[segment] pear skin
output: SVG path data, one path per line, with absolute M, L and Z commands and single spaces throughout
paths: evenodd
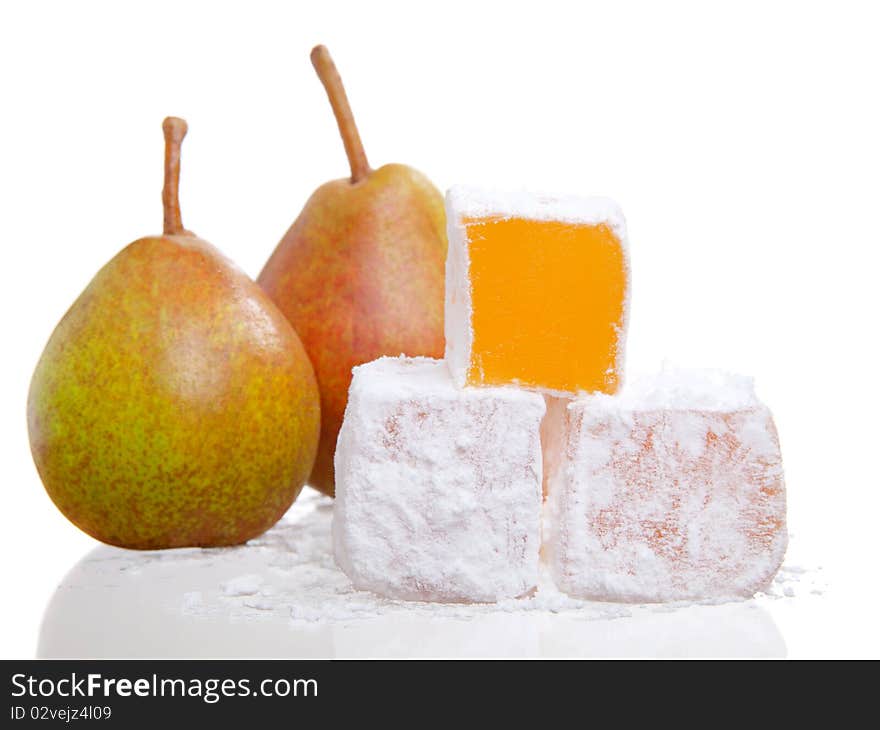
M 369 166 L 338 74 L 326 48 L 319 46 L 312 51 L 312 61 L 330 99 L 351 167 L 351 177 L 332 181 L 316 189 L 269 259 L 257 280 L 295 327 L 312 361 L 320 390 L 322 422 L 318 452 L 309 483 L 327 494 L 334 495 L 333 458 L 347 400 L 352 367 L 386 355 L 444 357 L 444 281 L 447 244 L 443 195 L 423 174 L 407 166 L 392 163 L 373 171 Z
M 186 130 L 184 121 L 169 117 L 163 126 L 166 136 L 165 235 L 142 238 L 130 244 L 101 269 L 56 327 L 35 369 L 28 398 L 28 425 L 33 457 L 49 497 L 72 522 L 96 539 L 126 548 L 147 549 L 239 544 L 262 533 L 281 517 L 299 493 L 312 468 L 318 441 L 320 416 L 317 384 L 308 356 L 292 326 L 259 287 L 212 246 L 183 229 L 177 197 L 180 143 Z

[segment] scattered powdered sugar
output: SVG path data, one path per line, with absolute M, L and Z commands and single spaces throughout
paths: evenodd
M 816 593 L 825 591 L 825 572 L 814 569 L 799 540 L 776 581 L 753 600 L 684 602 L 646 605 L 604 603 L 573 599 L 559 593 L 543 574 L 533 595 L 492 604 L 444 604 L 391 600 L 356 588 L 334 563 L 330 531 L 333 501 L 307 488 L 282 521 L 266 534 L 240 547 L 139 552 L 99 545 L 72 569 L 52 598 L 44 616 L 38 653 L 42 657 L 383 657 L 784 656 L 787 648 L 773 616 L 819 608 Z M 225 585 L 255 584 L 251 576 L 262 577 L 256 594 L 226 596 Z M 71 621 L 81 629 L 71 633 Z
M 268 567 L 257 604 L 245 598 L 241 604 L 244 609 L 252 609 L 251 614 L 277 610 L 286 612 L 292 622 L 303 623 L 343 622 L 377 618 L 395 613 L 464 620 L 485 614 L 539 611 L 554 613 L 577 612 L 581 618 L 600 619 L 623 618 L 631 615 L 632 607 L 620 604 L 583 601 L 569 597 L 557 590 L 546 575 L 542 575 L 537 589 L 529 597 L 507 599 L 494 603 L 438 603 L 388 599 L 371 592 L 357 590 L 334 562 L 330 527 L 333 501 L 308 490 L 300 497 L 310 509 L 298 519 L 285 519 L 269 532 L 241 547 L 231 550 L 242 552 L 256 552 Z M 243 576 L 241 580 L 246 584 L 252 576 Z
M 193 614 L 198 613 L 199 608 L 203 603 L 202 593 L 199 591 L 190 591 L 183 594 L 182 609 L 183 614 Z
M 272 611 L 275 607 L 273 602 L 267 599 L 258 597 L 252 599 L 246 600 L 242 603 L 245 607 L 261 611 Z
M 757 596 L 773 599 L 790 598 L 800 595 L 806 594 L 818 596 L 824 595 L 828 589 L 822 566 L 809 569 L 798 565 L 783 565 L 770 585 Z
M 228 581 L 221 586 L 223 595 L 228 596 L 250 596 L 257 593 L 263 580 L 259 575 L 244 575 Z
M 346 624 L 395 616 L 446 619 L 465 621 L 495 615 L 537 612 L 563 615 L 586 621 L 624 619 L 645 613 L 663 613 L 697 605 L 715 605 L 738 599 L 720 598 L 712 600 L 640 605 L 580 600 L 559 592 L 543 568 L 537 589 L 527 597 L 490 603 L 440 603 L 407 601 L 384 598 L 371 592 L 358 590 L 336 565 L 333 557 L 331 533 L 332 500 L 306 488 L 289 515 L 267 533 L 243 546 L 224 550 L 226 560 L 266 566 L 259 583 L 251 573 L 222 582 L 213 596 L 208 591 L 185 593 L 181 601 L 185 614 L 210 616 L 226 615 L 235 620 L 263 620 L 271 616 L 282 616 L 295 625 L 305 627 L 333 623 Z M 825 587 L 815 580 L 805 581 L 814 571 L 794 566 L 781 568 L 778 581 L 763 594 L 770 598 L 790 597 L 800 584 L 806 592 L 815 594 Z M 226 592 L 230 584 L 256 590 L 250 595 L 232 595 Z M 212 550 L 203 550 L 201 558 L 213 561 L 224 558 Z M 179 559 L 198 560 L 199 556 L 190 554 Z

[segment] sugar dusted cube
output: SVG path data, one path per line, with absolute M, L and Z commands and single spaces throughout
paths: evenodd
M 503 193 L 456 186 L 447 193 L 446 204 L 449 245 L 446 270 L 445 355 L 457 386 L 514 384 L 548 393 L 616 392 L 621 381 L 628 312 L 630 277 L 624 218 L 615 203 L 603 198 L 551 197 L 523 193 Z
M 454 602 L 489 602 L 528 594 L 537 584 L 539 562 L 542 464 L 539 428 L 546 408 L 541 395 L 509 388 L 456 389 L 444 362 L 423 358 L 385 358 L 355 368 L 335 457 L 336 495 L 332 527 L 335 559 L 356 587 L 391 597 L 412 600 Z
M 749 596 L 768 585 L 782 562 L 787 545 L 785 493 L 779 443 L 770 411 L 756 399 L 750 379 L 712 372 L 669 372 L 628 385 L 618 397 L 594 395 L 550 407 L 546 428 L 548 456 L 546 460 L 547 516 L 545 552 L 555 581 L 562 591 L 577 597 L 609 601 L 656 602 Z

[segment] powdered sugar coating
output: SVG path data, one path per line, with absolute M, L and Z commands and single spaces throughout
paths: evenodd
M 547 541 L 545 550 L 555 582 L 566 593 L 583 598 L 633 602 L 657 602 L 749 596 L 768 585 L 781 564 L 787 545 L 785 488 L 777 433 L 769 410 L 754 399 L 735 409 L 657 408 L 649 404 L 658 396 L 650 388 L 647 408 L 639 409 L 632 398 L 587 397 L 551 412 L 552 423 L 544 424 L 550 450 L 558 456 L 547 463 Z M 709 397 L 698 388 L 691 396 L 665 394 L 669 403 L 685 404 Z M 738 395 L 718 393 L 713 403 L 738 402 L 745 392 Z M 679 383 L 688 377 L 679 373 Z
M 459 185 L 448 190 L 446 196 L 446 210 L 448 245 L 446 268 L 445 311 L 444 329 L 446 342 L 445 360 L 456 385 L 463 387 L 466 383 L 473 345 L 472 308 L 469 244 L 465 220 L 476 218 L 516 218 L 541 221 L 559 221 L 588 225 L 606 224 L 614 233 L 623 249 L 627 278 L 631 280 L 626 225 L 621 208 L 610 198 L 537 193 L 525 191 L 506 191 Z M 615 370 L 623 376 L 625 361 L 625 349 L 630 307 L 630 289 L 627 285 L 618 341 Z M 573 395 L 545 388 L 537 388 L 542 393 L 569 397 Z
M 606 408 L 613 412 L 630 410 L 634 411 L 655 410 L 693 410 L 719 412 L 726 412 L 757 407 L 760 403 L 755 393 L 753 378 L 715 369 L 684 369 L 666 365 L 657 373 L 630 375 L 624 387 L 614 396 L 594 394 L 593 408 Z
M 624 217 L 618 205 L 611 199 L 599 196 L 581 196 L 534 192 L 524 190 L 506 191 L 474 186 L 458 185 L 448 189 L 446 199 L 447 213 L 452 211 L 457 219 L 487 217 L 513 217 L 531 220 L 552 220 L 591 225 L 602 223 L 609 225 L 621 241 L 626 240 L 626 229 Z
M 443 363 L 429 358 L 383 358 L 355 368 L 335 459 L 337 485 L 333 519 L 335 560 L 357 588 L 398 599 L 451 602 L 490 602 L 528 594 L 538 583 L 542 468 L 539 429 L 545 409 L 541 396 L 508 388 L 457 389 Z
M 453 199 L 451 190 L 447 195 L 446 206 L 448 246 L 445 275 L 445 307 L 444 316 L 445 350 L 444 358 L 454 382 L 459 387 L 464 387 L 473 344 L 472 307 L 469 272 L 470 264 L 467 233 Z

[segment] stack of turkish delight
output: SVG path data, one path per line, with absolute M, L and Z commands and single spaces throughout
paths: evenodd
M 336 485 L 333 532 L 335 559 L 356 587 L 398 599 L 451 602 L 489 602 L 527 596 L 537 589 L 542 559 L 556 587 L 573 597 L 602 601 L 657 602 L 750 596 L 767 585 L 781 564 L 787 544 L 784 485 L 778 438 L 771 414 L 756 398 L 751 379 L 710 371 L 664 371 L 623 383 L 631 280 L 625 223 L 618 206 L 606 199 L 505 193 L 458 187 L 447 194 L 446 351 L 444 360 L 386 357 L 355 368 L 335 459 Z

